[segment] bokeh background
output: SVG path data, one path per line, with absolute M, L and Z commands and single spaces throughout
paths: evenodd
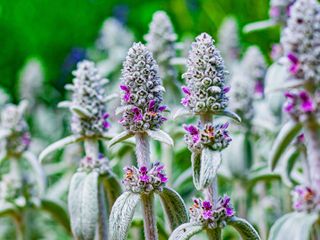
M 74 68 L 77 61 L 85 56 L 85 49 L 93 45 L 98 36 L 102 24 L 105 19 L 111 16 L 115 17 L 126 25 L 135 35 L 135 39 L 142 41 L 143 35 L 147 33 L 152 14 L 157 10 L 165 10 L 171 18 L 179 38 L 187 35 L 192 36 L 205 31 L 216 37 L 220 25 L 225 16 L 232 15 L 237 19 L 240 29 L 247 23 L 268 18 L 269 0 L 157 0 L 147 1 L 137 0 L 133 1 L 99 0 L 18 0 L 14 1 L 0 0 L 0 85 L 12 95 L 13 101 L 17 100 L 17 85 L 18 73 L 29 57 L 37 57 L 43 62 L 45 73 L 45 81 L 54 87 L 57 91 L 49 101 L 54 104 L 63 98 L 63 85 L 71 80 L 70 72 Z M 278 29 L 272 28 L 264 31 L 247 34 L 241 34 L 241 42 L 244 47 L 254 44 L 259 46 L 267 57 L 271 47 L 271 42 L 277 42 L 279 38 Z

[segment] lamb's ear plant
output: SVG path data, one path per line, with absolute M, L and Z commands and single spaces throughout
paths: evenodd
M 172 146 L 174 142 L 169 135 L 160 129 L 161 126 L 166 119 L 163 114 L 167 107 L 162 105 L 164 88 L 162 85 L 157 64 L 148 49 L 142 43 L 134 43 L 129 50 L 123 66 L 120 89 L 121 88 L 122 94 L 121 105 L 117 112 L 122 114 L 120 123 L 126 130 L 115 137 L 110 142 L 110 146 L 120 142 L 131 137 L 135 137 L 136 143 L 136 156 L 138 167 L 125 167 L 125 174 L 123 182 L 125 186 L 126 190 L 117 200 L 113 206 L 110 218 L 110 239 L 117 240 L 126 239 L 130 225 L 132 221 L 135 209 L 138 203 L 141 201 L 144 221 L 144 229 L 145 239 L 150 240 L 158 239 L 158 234 L 156 224 L 156 218 L 154 208 L 154 196 L 159 195 L 171 229 L 175 228 L 188 220 L 188 218 L 183 200 L 174 190 L 165 186 L 168 179 L 164 172 L 164 166 L 159 163 L 150 162 L 150 138 Z
M 285 112 L 289 115 L 289 119 L 280 131 L 272 149 L 270 160 L 270 165 L 273 170 L 278 164 L 281 156 L 289 151 L 288 146 L 302 131 L 305 135 L 300 135 L 299 139 L 305 141 L 306 149 L 300 147 L 300 150 L 305 151 L 306 157 L 302 158 L 303 173 L 304 177 L 298 184 L 293 191 L 293 204 L 294 212 L 286 214 L 275 223 L 271 230 L 269 240 L 288 239 L 319 239 L 319 203 L 320 195 L 319 191 L 320 177 L 320 139 L 318 115 L 319 115 L 319 68 L 320 64 L 319 57 L 319 37 L 320 29 L 319 25 L 320 15 L 320 4 L 315 0 L 297 0 L 291 9 L 289 18 L 285 29 L 282 34 L 281 41 L 284 51 L 284 65 L 287 67 L 288 75 L 287 81 L 301 82 L 300 87 L 291 88 L 285 93 L 286 101 L 284 108 Z M 294 167 L 295 161 L 300 158 L 286 158 L 282 160 L 293 159 L 290 164 L 285 163 L 289 171 Z
M 108 165 L 108 159 L 99 152 L 99 142 L 106 139 L 110 139 L 106 135 L 110 125 L 108 121 L 109 114 L 107 113 L 106 106 L 108 99 L 104 88 L 107 80 L 101 77 L 93 62 L 86 60 L 78 63 L 77 70 L 73 72 L 74 78 L 72 84 L 66 86 L 67 89 L 72 91 L 72 100 L 59 103 L 60 107 L 66 107 L 72 112 L 71 129 L 73 134 L 50 145 L 40 155 L 40 160 L 42 160 L 49 154 L 54 151 L 62 148 L 69 144 L 79 142 L 83 142 L 85 155 L 81 160 L 77 171 L 73 176 L 69 187 L 68 204 L 72 230 L 74 237 L 78 239 L 91 240 L 96 236 L 97 239 L 107 239 L 107 220 L 108 214 L 115 200 L 121 192 L 121 187 Z
M 228 146 L 231 139 L 227 131 L 228 123 L 213 123 L 212 119 L 218 115 L 224 115 L 239 120 L 238 115 L 226 109 L 228 105 L 228 98 L 226 95 L 230 88 L 226 86 L 225 79 L 226 72 L 223 60 L 218 50 L 213 44 L 213 40 L 211 36 L 205 33 L 201 33 L 192 44 L 187 64 L 187 72 L 182 76 L 186 79 L 187 86 L 181 87 L 186 96 L 182 100 L 182 104 L 185 106 L 187 113 L 201 117 L 198 125 L 185 125 L 184 127 L 187 132 L 185 139 L 189 149 L 192 153 L 192 160 L 193 178 L 194 184 L 197 190 L 202 191 L 205 199 L 194 199 L 194 203 L 190 210 L 190 222 L 180 225 L 170 236 L 169 240 L 184 240 L 189 239 L 193 236 L 202 231 L 206 232 L 209 239 L 221 239 L 222 235 L 222 229 L 227 225 L 234 227 L 239 233 L 243 239 L 261 239 L 256 231 L 246 220 L 236 217 L 228 196 L 226 195 L 219 197 L 217 179 L 217 172 L 221 163 L 221 151 Z
M 31 233 L 38 230 L 33 228 L 33 220 L 29 213 L 38 210 L 42 210 L 47 212 L 53 216 L 68 232 L 70 232 L 69 219 L 67 214 L 63 207 L 58 203 L 45 197 L 46 177 L 38 160 L 33 153 L 28 150 L 31 142 L 31 138 L 28 126 L 23 116 L 27 106 L 27 101 L 23 101 L 18 105 L 8 104 L 4 106 L 1 112 L 0 133 L 0 138 L 1 168 L 6 169 L 4 165 L 9 165 L 9 171 L 2 170 L 3 175 L 1 176 L 0 189 L 0 217 L 10 216 L 16 224 L 16 239 L 31 239 Z

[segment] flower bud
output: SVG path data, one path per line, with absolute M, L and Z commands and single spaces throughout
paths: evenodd
M 296 186 L 294 190 L 292 191 L 293 201 L 293 208 L 297 211 L 308 211 L 316 209 L 318 210 L 320 205 L 320 200 L 319 196 L 314 190 L 307 186 L 303 186 L 299 185 L 301 186 Z
M 284 51 L 284 54 L 287 59 L 287 66 L 291 76 L 291 79 L 305 81 L 310 81 L 318 84 L 320 81 L 320 40 L 319 36 L 320 32 L 320 27 L 319 23 L 320 19 L 320 6 L 316 0 L 297 0 L 291 8 L 290 15 L 287 26 L 283 32 L 281 39 Z
M 161 105 L 164 88 L 162 86 L 158 71 L 158 66 L 150 53 L 144 45 L 140 43 L 134 43 L 132 47 L 129 51 L 123 66 L 120 89 L 122 90 L 122 99 L 121 104 L 126 109 L 123 114 L 122 118 L 120 122 L 126 129 L 132 132 L 143 132 L 147 130 L 158 130 L 162 124 L 167 119 L 161 114 L 167 108 Z
M 189 53 L 187 64 L 187 72 L 183 74 L 183 78 L 187 81 L 187 86 L 183 86 L 182 90 L 186 96 L 180 102 L 192 112 L 196 114 L 203 114 L 215 111 L 222 111 L 228 106 L 228 98 L 226 97 L 225 84 L 225 71 L 224 64 L 219 52 L 213 44 L 213 40 L 210 35 L 203 33 L 197 37 L 195 42 L 192 43 L 192 47 Z
M 73 90 L 71 108 L 81 109 L 78 111 L 83 112 L 79 114 L 76 110 L 72 112 L 72 121 L 71 126 L 73 133 L 77 135 L 81 135 L 90 137 L 101 136 L 107 131 L 110 126 L 109 122 L 107 120 L 109 115 L 106 111 L 105 101 L 106 95 L 104 88 L 104 84 L 107 82 L 106 79 L 102 78 L 95 67 L 93 62 L 85 60 L 77 64 L 77 70 L 72 73 L 75 77 L 73 80 L 73 86 L 70 88 Z

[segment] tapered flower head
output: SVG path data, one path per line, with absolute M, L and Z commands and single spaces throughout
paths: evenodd
M 191 222 L 194 222 L 200 224 L 212 229 L 217 228 L 222 228 L 226 225 L 226 221 L 235 214 L 234 210 L 230 202 L 230 197 L 226 195 L 219 198 L 218 202 L 215 207 L 210 201 L 198 199 L 194 199 L 194 204 L 190 208 L 190 218 Z
M 320 27 L 319 23 L 320 19 L 320 8 L 318 2 L 315 0 L 297 0 L 291 8 L 290 15 L 287 26 L 284 31 L 281 40 L 287 61 L 288 70 L 291 76 L 291 79 L 306 81 L 311 81 L 315 83 L 320 83 L 320 40 L 319 36 L 320 32 Z
M 213 39 L 206 33 L 202 33 L 197 37 L 195 42 L 192 43 L 192 47 L 189 53 L 187 64 L 187 72 L 183 74 L 183 78 L 187 81 L 187 85 L 182 89 L 185 94 L 185 98 L 182 99 L 182 104 L 188 108 L 193 114 L 202 114 L 224 110 L 228 104 L 228 99 L 226 96 L 226 92 L 230 89 L 225 86 L 225 76 L 226 72 L 224 66 L 224 64 L 219 52 L 213 44 Z
M 90 172 L 95 171 L 99 173 L 101 175 L 105 174 L 110 170 L 109 165 L 109 161 L 103 154 L 99 154 L 98 158 L 94 158 L 87 156 L 81 159 L 80 166 L 78 170 L 79 171 Z
M 123 66 L 121 81 L 122 103 L 123 116 L 120 122 L 128 131 L 135 132 L 143 132 L 147 130 L 158 130 L 162 124 L 166 119 L 162 114 L 166 109 L 166 106 L 161 105 L 164 88 L 162 87 L 157 65 L 151 54 L 143 44 L 139 43 L 134 43 L 132 47 L 129 51 Z
M 90 137 L 98 137 L 103 135 L 107 131 L 110 126 L 108 122 L 109 115 L 106 111 L 105 101 L 106 103 L 106 96 L 104 86 L 108 81 L 100 76 L 93 62 L 91 62 L 86 60 L 78 63 L 77 68 L 72 74 L 76 77 L 73 80 L 73 85 L 67 85 L 66 88 L 73 91 L 72 97 L 72 101 L 66 105 L 72 110 L 72 120 L 71 127 L 74 134 Z
M 137 193 L 149 193 L 153 191 L 162 191 L 163 188 L 168 180 L 164 171 L 164 166 L 158 162 L 153 164 L 149 170 L 146 166 L 141 166 L 139 169 L 135 167 L 125 167 L 125 173 L 123 183 L 125 186 L 126 190 Z
M 0 141 L 2 142 L 1 147 L 1 151 L 5 151 L 7 155 L 18 157 L 19 156 L 28 149 L 31 142 L 30 134 L 28 126 L 24 119 L 23 115 L 25 110 L 26 106 L 25 102 L 21 102 L 18 106 L 11 104 L 6 105 L 2 111 L 1 114 L 0 130 L 1 134 Z
M 232 17 L 227 17 L 223 22 L 219 30 L 219 42 L 218 46 L 225 61 L 228 66 L 239 59 L 240 55 L 240 44 L 239 37 L 238 28 L 236 20 Z
M 249 47 L 245 54 L 241 63 L 241 69 L 243 69 L 244 73 L 248 79 L 248 81 L 251 81 L 253 86 L 251 95 L 253 93 L 257 96 L 262 96 L 264 92 L 264 80 L 266 73 L 267 66 L 263 55 L 259 48 L 255 46 L 250 46 L 252 47 Z
M 172 82 L 176 77 L 176 72 L 170 62 L 172 58 L 176 56 L 174 43 L 175 44 L 177 37 L 175 33 L 171 22 L 167 14 L 163 11 L 158 11 L 154 13 L 152 21 L 149 27 L 149 33 L 145 37 L 147 44 L 147 48 L 152 52 L 153 56 L 159 65 L 160 71 L 160 77 L 165 81 L 168 77 Z
M 214 125 L 210 123 L 206 124 L 203 127 L 199 122 L 199 126 L 191 125 L 183 125 L 186 132 L 185 139 L 189 149 L 193 152 L 200 152 L 204 147 L 208 147 L 216 151 L 221 151 L 229 145 L 231 138 L 228 133 L 227 129 L 228 127 L 228 123 Z

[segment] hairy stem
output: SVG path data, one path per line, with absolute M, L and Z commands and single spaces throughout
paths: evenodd
M 141 197 L 143 209 L 144 223 L 144 227 L 145 239 L 148 240 L 157 240 L 158 238 L 158 234 L 156 225 L 156 221 L 154 211 L 154 207 L 153 200 L 154 196 L 153 193 L 149 193 L 151 194 L 143 194 Z
M 311 184 L 312 184 L 314 188 L 318 189 L 320 185 L 320 173 L 319 175 L 320 169 L 320 140 L 319 125 L 318 125 L 316 117 L 312 114 L 306 121 L 304 125 L 305 129 L 306 139 L 306 144 L 308 157 L 308 161 L 310 168 L 310 172 Z
M 89 157 L 93 159 L 97 159 L 98 158 L 99 150 L 99 146 L 98 141 L 97 139 L 87 138 L 84 141 L 84 147 L 86 156 Z
M 216 205 L 218 202 L 219 195 L 218 194 L 218 190 L 217 175 L 213 180 L 212 184 L 207 188 L 203 190 L 206 199 L 210 201 L 216 206 Z M 204 125 L 207 123 L 211 123 L 212 120 L 212 116 L 209 114 L 204 114 L 200 116 L 201 123 Z
M 138 133 L 135 135 L 136 141 L 136 154 L 138 165 L 139 167 L 143 166 L 150 167 L 150 148 L 149 139 L 146 133 Z
M 144 219 L 144 227 L 145 239 L 148 240 L 156 240 L 158 239 L 158 235 L 155 216 L 154 211 L 153 193 L 149 193 L 151 194 L 142 194 L 141 196 L 142 204 Z M 146 133 L 138 133 L 135 135 L 136 141 L 136 154 L 138 165 L 139 167 L 144 166 L 148 168 L 150 167 L 150 148 L 149 139 Z
M 172 165 L 173 161 L 173 151 L 171 147 L 166 144 L 163 144 L 162 147 L 163 158 L 163 162 L 166 168 L 166 174 L 168 179 L 167 186 L 170 186 L 171 188 L 173 177 Z
M 219 228 L 215 228 L 217 229 L 207 229 L 207 230 L 206 233 L 207 231 L 208 240 L 221 240 L 221 229 Z

